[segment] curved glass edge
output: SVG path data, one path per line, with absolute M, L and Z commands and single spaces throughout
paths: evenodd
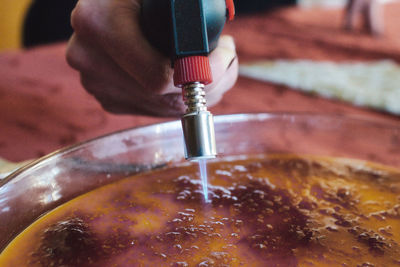
M 346 120 L 351 120 L 370 125 L 372 127 L 377 127 L 396 130 L 400 130 L 400 125 L 391 124 L 368 119 L 363 116 L 326 113 L 296 112 L 271 112 L 269 113 L 244 113 L 221 115 L 214 116 L 214 120 L 217 129 L 218 124 L 251 121 L 264 121 L 269 119 L 281 117 L 286 119 L 290 118 L 293 119 L 297 117 L 324 118 L 325 119 L 330 118 Z M 67 153 L 72 152 L 83 147 L 83 146 L 88 145 L 111 136 L 116 136 L 123 133 L 127 133 L 133 131 L 139 131 L 136 133 L 144 133 L 147 131 L 151 131 L 155 128 L 159 128 L 158 131 L 163 130 L 181 130 L 181 124 L 179 120 L 175 120 L 166 122 L 139 126 L 123 129 L 81 142 L 54 151 L 17 169 L 0 181 L 0 188 L 21 174 L 36 168 Z

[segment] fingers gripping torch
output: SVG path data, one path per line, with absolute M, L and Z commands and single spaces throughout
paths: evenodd
M 182 88 L 183 99 L 187 107 L 186 112 L 181 118 L 185 144 L 185 158 L 189 160 L 195 160 L 213 158 L 217 155 L 214 130 L 214 124 L 212 114 L 207 110 L 205 96 L 204 86 L 212 82 L 212 75 L 208 55 L 217 45 L 219 37 L 226 21 L 234 19 L 234 7 L 233 0 L 143 0 L 141 21 L 144 33 L 152 45 L 169 57 L 174 68 L 174 82 L 175 86 Z

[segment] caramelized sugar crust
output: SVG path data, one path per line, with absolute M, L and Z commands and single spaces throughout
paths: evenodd
M 36 221 L 15 239 L 0 255 L 0 266 L 400 266 L 400 172 L 370 163 L 343 159 L 304 157 L 292 155 L 267 155 L 253 158 L 222 160 L 209 164 L 210 195 L 211 203 L 204 203 L 196 166 L 170 166 L 164 169 L 130 177 L 87 193 L 63 205 Z

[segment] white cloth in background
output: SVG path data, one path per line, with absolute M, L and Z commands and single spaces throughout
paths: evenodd
M 374 108 L 387 111 L 395 114 L 400 115 L 400 65 L 392 61 L 386 60 L 371 62 L 352 62 L 344 63 L 322 62 L 307 60 L 279 60 L 275 61 L 265 61 L 248 64 L 242 64 L 240 68 L 240 74 L 247 77 L 283 85 L 306 92 L 315 93 L 328 98 L 334 98 L 350 102 L 356 105 Z

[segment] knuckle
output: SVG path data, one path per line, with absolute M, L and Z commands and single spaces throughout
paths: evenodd
M 85 60 L 84 56 L 80 53 L 78 48 L 74 47 L 71 47 L 67 49 L 66 56 L 66 60 L 69 65 L 70 66 L 75 69 L 81 72 L 84 71 L 89 71 L 90 69 L 89 65 L 90 65 L 88 61 L 87 63 L 87 59 Z
M 71 25 L 75 32 L 80 35 L 84 35 L 94 30 L 96 24 L 94 20 L 95 16 L 94 12 L 95 12 L 91 6 L 90 1 L 80 0 L 74 9 L 71 14 Z
M 70 21 L 71 19 L 71 25 L 74 30 L 77 31 L 83 23 L 85 23 L 86 22 L 82 19 L 86 16 L 83 16 L 83 8 L 82 1 L 79 1 L 75 8 L 73 10 L 71 14 Z
M 81 63 L 78 56 L 77 57 L 76 48 L 73 44 L 70 44 L 67 49 L 66 52 L 66 60 L 69 65 L 73 68 L 79 70 L 80 68 Z
M 85 72 L 89 73 L 93 72 L 95 63 L 92 62 L 93 60 L 85 47 L 86 46 L 81 43 L 80 43 L 76 36 L 73 36 L 70 41 L 67 48 L 65 57 L 68 64 L 73 68 L 81 72 Z

